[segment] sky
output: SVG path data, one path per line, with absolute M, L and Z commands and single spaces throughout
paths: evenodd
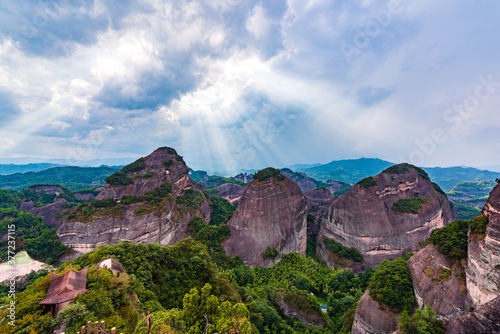
M 500 165 L 499 145 L 500 141 L 500 26 L 498 1 L 431 0 L 289 1 L 215 0 L 206 1 L 120 0 L 32 0 L 18 1 L 0 0 L 0 162 L 62 160 L 70 164 L 81 160 L 118 161 L 144 156 L 161 146 L 175 147 L 191 168 L 207 170 L 233 170 L 244 168 L 280 167 L 300 163 L 326 163 L 333 160 L 369 157 L 426 166 L 479 166 Z

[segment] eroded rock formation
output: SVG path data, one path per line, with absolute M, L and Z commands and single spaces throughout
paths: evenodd
M 188 177 L 188 169 L 181 157 L 172 148 L 161 148 L 121 170 L 126 173 L 126 179 L 121 173 L 122 184 L 113 185 L 108 183 L 97 196 L 96 200 L 118 200 L 115 206 L 97 209 L 91 208 L 71 212 L 64 218 L 60 220 L 61 226 L 58 230 L 60 241 L 80 253 L 91 251 L 102 245 L 119 243 L 123 241 L 146 243 L 156 242 L 161 245 L 170 245 L 188 236 L 187 229 L 188 222 L 195 217 L 202 217 L 207 223 L 210 219 L 210 209 L 208 201 L 203 194 L 201 187 Z
M 385 259 L 391 260 L 408 252 L 415 252 L 420 241 L 427 239 L 433 230 L 445 226 L 456 218 L 456 214 L 451 208 L 446 196 L 439 187 L 431 182 L 426 173 L 422 170 L 407 164 L 402 164 L 391 167 L 379 175 L 361 181 L 338 199 L 334 200 L 323 217 L 319 234 L 317 250 L 319 256 L 331 267 L 335 266 L 329 252 L 322 241 L 326 238 L 331 239 L 347 247 L 356 247 L 362 252 L 364 259 L 363 265 L 355 270 L 363 270 L 370 266 L 377 266 Z M 405 213 L 406 206 L 411 206 L 406 200 L 416 198 L 421 202 L 417 207 L 418 211 L 411 212 L 411 208 Z M 392 208 L 395 203 L 402 204 L 403 211 Z
M 275 261 L 279 260 L 282 255 L 295 252 L 305 256 L 307 227 L 306 218 L 307 207 L 306 200 L 297 184 L 280 173 L 277 177 L 270 177 L 264 180 L 254 178 L 249 184 L 242 197 L 235 213 L 228 223 L 231 233 L 231 238 L 224 242 L 223 247 L 227 254 L 232 256 L 239 255 L 245 264 L 252 266 L 270 266 L 274 261 L 270 258 L 264 258 L 263 254 L 269 247 L 278 251 Z
M 446 334 L 489 334 L 500 333 L 500 297 L 497 297 L 481 306 L 472 312 L 463 315 L 448 322 L 446 326 Z
M 245 188 L 239 185 L 230 183 L 225 183 L 227 184 L 223 184 L 217 188 L 218 194 L 218 196 L 223 198 L 227 200 L 231 203 L 238 203 L 240 200 L 245 190 Z
M 53 203 L 38 207 L 34 205 L 33 201 L 21 202 L 19 209 L 21 211 L 27 211 L 31 213 L 36 216 L 41 216 L 47 225 L 52 228 L 59 228 L 62 223 L 56 220 L 56 216 L 63 207 L 65 203 L 67 203 L 66 199 L 60 198 L 62 199 L 58 199 Z
M 368 291 L 366 291 L 359 301 L 351 333 L 354 334 L 383 334 L 390 333 L 396 330 L 399 324 L 399 315 L 390 311 L 387 306 L 374 300 L 370 295 Z
M 407 261 L 407 266 L 411 273 L 415 297 L 419 308 L 423 309 L 425 305 L 430 305 L 437 314 L 440 319 L 452 319 L 466 312 L 467 307 L 471 306 L 467 294 L 464 269 L 462 265 L 442 254 L 437 251 L 434 245 L 429 245 L 418 252 Z

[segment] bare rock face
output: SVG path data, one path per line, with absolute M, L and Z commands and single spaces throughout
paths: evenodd
M 336 192 L 337 191 L 341 190 L 344 186 L 341 182 L 333 180 L 329 180 L 326 182 L 327 186 L 326 187 L 332 194 Z
M 390 311 L 388 307 L 382 303 L 377 302 L 370 296 L 368 291 L 366 291 L 359 301 L 351 333 L 354 334 L 384 334 L 396 331 L 399 324 L 399 315 Z
M 236 184 L 227 183 L 220 186 L 219 186 L 217 190 L 218 192 L 218 196 L 227 200 L 231 203 L 238 203 L 240 200 L 245 190 L 245 188 L 241 186 Z
M 246 184 L 250 182 L 253 178 L 253 174 L 241 173 L 232 178 L 235 180 L 238 180 L 244 182 Z
M 415 297 L 419 308 L 423 309 L 425 305 L 430 305 L 437 314 L 438 317 L 443 320 L 455 318 L 466 312 L 467 307 L 471 306 L 467 294 L 467 290 L 465 284 L 465 277 L 464 268 L 453 260 L 440 253 L 436 250 L 434 245 L 430 245 L 419 251 L 407 261 L 407 266 L 411 273 Z
M 60 220 L 62 224 L 57 233 L 61 242 L 80 253 L 92 251 L 102 245 L 119 243 L 123 241 L 130 241 L 136 243 L 151 243 L 155 242 L 161 245 L 170 245 L 188 236 L 187 227 L 189 221 L 195 217 L 202 217 L 207 223 L 210 219 L 210 209 L 208 200 L 204 195 L 201 187 L 188 177 L 188 169 L 181 157 L 172 148 L 159 148 L 150 155 L 122 169 L 128 179 L 124 185 L 112 185 L 108 183 L 97 196 L 97 200 L 118 200 L 115 206 L 96 209 L 92 207 L 78 211 L 70 212 L 68 216 Z M 132 201 L 126 196 L 134 196 Z
M 332 202 L 336 199 L 336 196 L 332 194 L 329 190 L 322 188 L 320 189 L 311 190 L 303 192 L 304 196 L 306 197 L 307 203 L 308 214 L 313 215 L 316 219 L 317 225 L 314 229 L 315 232 L 313 234 L 319 234 L 319 223 L 321 220 L 321 218 L 329 207 Z M 310 234 L 308 231 L 308 235 Z
M 239 255 L 246 265 L 255 266 L 270 266 L 273 262 L 271 258 L 264 259 L 263 254 L 269 247 L 277 250 L 279 255 L 273 260 L 277 261 L 285 254 L 295 252 L 305 256 L 307 227 L 306 218 L 307 209 L 306 200 L 297 184 L 290 179 L 282 175 L 278 170 L 272 169 L 278 174 L 261 180 L 256 178 L 250 182 L 242 197 L 235 213 L 228 223 L 232 237 L 223 243 L 223 247 L 227 254 L 231 256 Z
M 475 306 L 480 306 L 496 298 L 500 295 L 500 214 L 492 212 L 489 216 L 489 221 L 486 230 L 486 235 L 481 236 L 470 233 L 469 238 L 467 265 L 467 288 Z
M 446 326 L 446 334 L 487 334 L 500 333 L 500 297 L 497 297 L 481 306 L 474 311 L 463 315 L 448 322 Z
M 334 265 L 330 255 L 323 242 L 325 238 L 331 239 L 347 247 L 354 247 L 360 250 L 364 258 L 363 265 L 355 270 L 363 270 L 370 266 L 377 266 L 385 259 L 391 260 L 402 256 L 406 252 L 415 252 L 420 241 L 427 239 L 433 230 L 445 226 L 456 218 L 456 214 L 451 208 L 446 196 L 437 185 L 433 185 L 424 171 L 408 164 L 402 164 L 391 167 L 375 177 L 364 179 L 339 198 L 333 201 L 322 219 L 317 248 L 318 255 L 332 268 Z M 417 197 L 421 203 L 414 212 L 397 210 L 392 206 L 396 203 L 403 208 L 408 208 L 407 200 Z
M 282 174 L 296 182 L 299 187 L 302 191 L 307 191 L 316 189 L 317 187 L 316 183 L 308 177 L 305 173 L 299 172 L 294 172 L 287 168 L 285 168 L 281 170 Z
M 481 214 L 484 215 L 500 214 L 500 184 L 497 184 L 492 190 L 486 203 L 484 206 Z
M 62 199 L 58 199 L 53 203 L 39 207 L 36 207 L 32 201 L 23 202 L 20 204 L 19 211 L 27 211 L 31 213 L 36 216 L 41 216 L 47 225 L 52 228 L 59 228 L 62 222 L 56 221 L 56 216 L 63 206 L 67 201 L 61 198 Z
M 74 193 L 75 200 L 76 199 L 80 201 L 88 201 L 94 198 L 95 198 L 94 194 L 90 193 L 83 194 L 81 193 Z

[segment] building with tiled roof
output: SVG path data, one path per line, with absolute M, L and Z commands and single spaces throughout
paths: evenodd
M 88 266 L 78 272 L 71 270 L 62 275 L 51 273 L 51 282 L 45 299 L 38 303 L 43 306 L 50 306 L 52 317 L 57 317 L 58 313 L 64 308 L 79 294 L 87 293 L 86 284 L 86 278 L 89 267 Z

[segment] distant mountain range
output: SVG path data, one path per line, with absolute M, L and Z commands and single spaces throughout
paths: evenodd
M 376 175 L 395 164 L 385 160 L 369 158 L 360 158 L 362 159 L 343 160 L 333 161 L 329 163 L 320 165 L 296 165 L 294 166 L 304 166 L 294 170 L 303 172 L 310 177 L 323 181 L 335 180 L 353 184 L 366 177 Z M 443 190 L 448 191 L 459 183 L 467 181 L 471 181 L 494 180 L 500 177 L 500 173 L 469 167 L 422 167 L 428 174 L 432 181 L 438 183 Z M 293 170 L 292 166 L 288 168 Z
M 50 163 L 31 163 L 29 164 L 20 165 L 16 164 L 0 164 L 0 175 L 8 175 L 18 173 L 37 172 L 51 168 L 60 166 L 62 165 Z
M 48 163 L 33 163 L 25 165 L 7 164 L 0 165 L 0 188 L 6 188 L 21 189 L 35 183 L 58 183 L 63 184 L 68 183 L 82 183 L 77 186 L 70 184 L 69 188 L 78 189 L 85 185 L 96 184 L 112 173 L 120 168 L 120 166 L 78 167 L 82 169 L 71 169 L 76 167 L 65 166 Z M 376 175 L 395 163 L 373 158 L 359 158 L 361 159 L 339 160 L 324 164 L 299 164 L 286 167 L 296 172 L 303 172 L 309 177 L 324 182 L 331 180 L 344 182 L 352 185 L 366 177 Z M 443 190 L 448 191 L 461 182 L 486 180 L 493 181 L 500 176 L 500 172 L 496 172 L 469 167 L 458 166 L 460 167 L 426 167 L 422 168 L 429 174 L 432 181 L 438 183 Z M 235 175 L 231 175 L 226 171 L 213 172 L 191 171 L 191 177 L 197 181 L 208 181 L 209 175 L 230 177 Z M 34 175 L 33 172 L 39 173 L 43 171 L 54 169 L 55 165 L 59 169 L 55 172 L 48 172 Z M 28 175 L 16 175 L 12 177 L 1 177 L 5 175 L 28 172 Z M 256 170 L 245 170 L 249 174 L 256 172 Z M 84 177 L 84 173 L 89 173 L 90 177 Z M 73 176 L 71 172 L 77 173 Z
M 36 172 L 18 173 L 10 175 L 0 175 L 0 189 L 7 189 L 20 190 L 28 187 L 34 184 L 59 184 L 73 191 L 77 191 L 95 186 L 103 185 L 105 178 L 121 168 L 122 167 L 86 167 L 65 166 L 50 168 L 42 171 Z

